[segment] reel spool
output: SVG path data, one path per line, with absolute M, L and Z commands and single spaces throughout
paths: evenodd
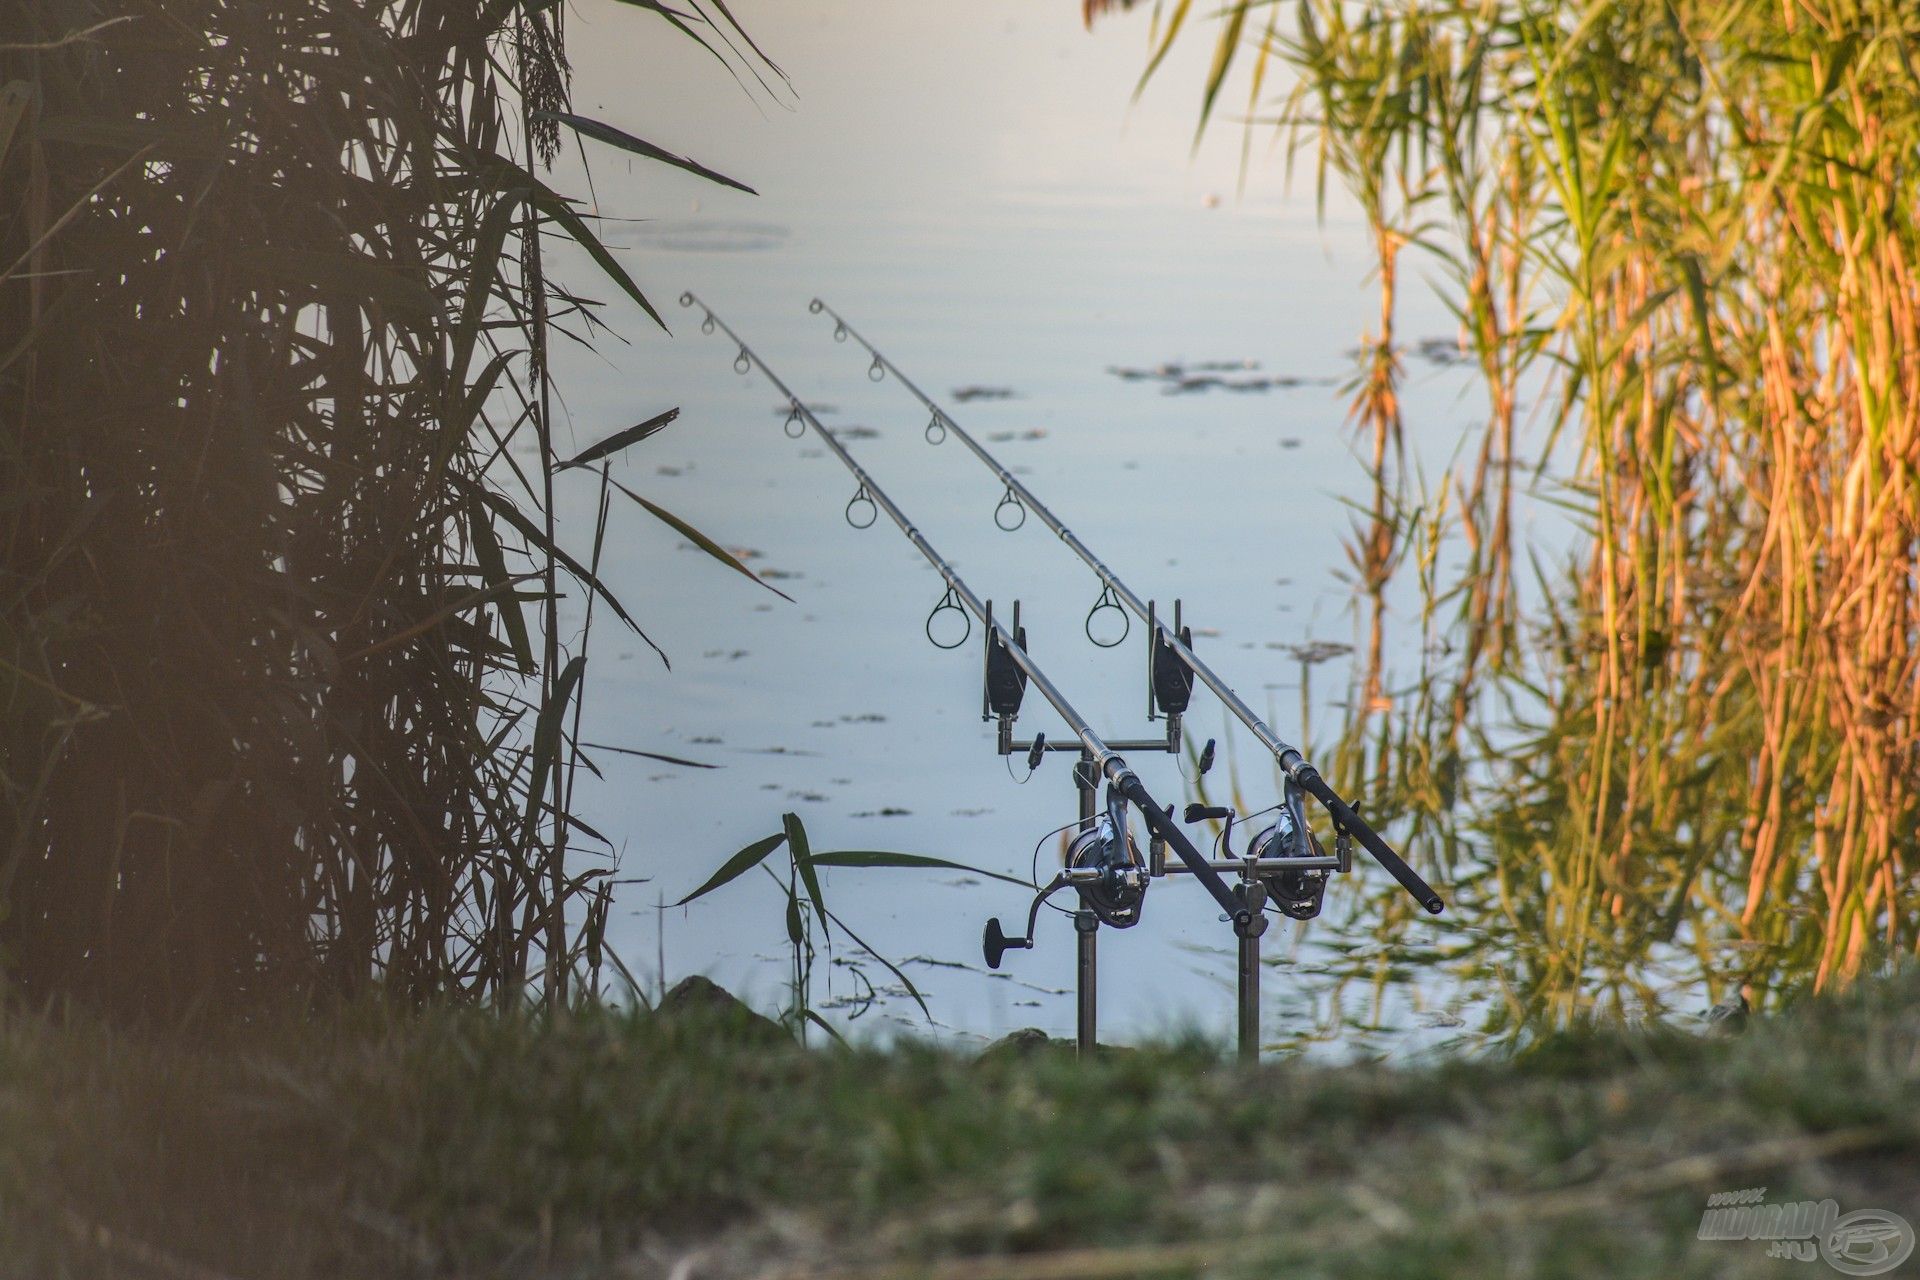
M 1256 835 L 1248 846 L 1247 855 L 1259 859 L 1317 858 L 1324 856 L 1321 846 L 1306 822 L 1297 790 L 1289 784 L 1285 799 L 1278 809 L 1274 822 Z M 1287 917 L 1302 922 L 1320 915 L 1330 875 L 1325 868 L 1271 871 L 1260 877 L 1268 898 Z
M 1120 837 L 1116 837 L 1113 819 L 1103 815 L 1094 826 L 1077 834 L 1068 845 L 1065 865 L 1072 870 L 1100 872 L 1099 878 L 1083 882 L 1076 878 L 1074 884 L 1084 907 L 1093 912 L 1102 924 L 1115 928 L 1128 928 L 1139 923 L 1148 877 L 1129 833 L 1122 827 Z

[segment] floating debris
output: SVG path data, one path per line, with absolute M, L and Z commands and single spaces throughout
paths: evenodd
M 950 968 L 968 971 L 977 971 L 977 967 L 963 962 L 935 958 L 930 956 L 922 955 L 915 955 L 904 958 L 900 963 L 904 965 L 909 964 L 916 964 L 928 967 Z
M 1226 376 L 1232 374 L 1245 374 L 1261 369 L 1260 363 L 1251 359 L 1239 361 L 1205 361 L 1186 363 L 1168 363 L 1148 368 L 1109 366 L 1107 372 L 1126 381 L 1149 381 L 1163 384 L 1163 394 L 1186 394 L 1216 390 L 1244 393 L 1258 393 L 1310 385 L 1335 385 L 1338 380 L 1331 377 L 1312 378 L 1293 375 Z
M 1302 644 L 1282 646 L 1287 652 L 1303 665 L 1313 666 L 1353 652 L 1353 645 L 1337 642 L 1313 641 Z
M 843 427 L 829 428 L 827 433 L 836 439 L 853 440 L 870 440 L 880 438 L 882 433 L 873 427 L 855 424 Z
M 1047 987 L 1024 981 L 1007 972 L 1001 971 L 987 971 L 974 964 L 936 958 L 924 955 L 914 955 L 901 960 L 900 965 L 918 965 L 961 970 L 1012 983 L 1043 995 L 1064 995 L 1072 993 L 1067 989 Z
M 802 401 L 802 408 L 815 416 L 830 415 L 838 412 L 838 406 L 828 403 Z M 785 418 L 792 414 L 792 403 L 781 403 L 773 408 L 773 414 L 778 417 Z
M 951 395 L 954 400 L 961 403 L 976 401 L 1003 401 L 1017 398 L 1017 393 L 1011 389 L 1003 387 L 971 385 L 952 390 Z
M 856 812 L 850 815 L 855 818 L 886 817 L 910 816 L 911 810 L 889 806 L 880 809 Z
M 1411 353 L 1418 358 L 1437 367 L 1452 367 L 1467 364 L 1472 358 L 1456 338 L 1427 337 L 1419 340 Z

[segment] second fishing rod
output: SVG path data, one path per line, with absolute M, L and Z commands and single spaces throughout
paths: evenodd
M 950 433 L 1005 485 L 1005 493 L 994 511 L 995 523 L 1007 532 L 1018 528 L 1029 509 L 1100 578 L 1103 590 L 1095 612 L 1116 600 L 1151 628 L 1156 665 L 1162 649 L 1212 690 L 1232 714 L 1268 749 L 1288 780 L 1326 807 L 1338 831 L 1351 832 L 1367 852 L 1427 911 L 1438 914 L 1445 908 L 1443 900 L 1335 790 L 1300 750 L 1281 739 L 1193 649 L 1180 628 L 1159 617 L 1151 603 L 1141 599 L 1014 474 L 841 315 L 817 296 L 809 303 L 810 312 L 832 317 L 836 341 L 851 338 L 870 355 L 869 378 L 877 382 L 890 374 L 932 414 L 924 432 L 929 443 L 938 445 Z M 1007 511 L 1018 511 L 1018 520 L 1002 516 Z
M 1006 627 L 840 442 L 747 343 L 694 294 L 685 291 L 679 299 L 683 307 L 702 309 L 702 331 L 722 330 L 739 349 L 733 366 L 741 374 L 757 368 L 788 403 L 788 425 L 799 423 L 814 434 L 854 477 L 859 485 L 848 511 L 864 501 L 883 511 L 946 582 L 947 594 L 940 608 L 956 603 L 986 628 L 996 649 L 1018 670 L 1021 685 L 1031 682 L 1082 743 L 1083 756 L 1108 784 L 1107 827 L 1100 842 L 1111 846 L 1097 862 L 1080 868 L 1084 881 L 1064 871 L 1040 897 L 1071 884 L 1086 894 L 1105 893 L 1109 903 L 1137 904 L 1144 888 L 1147 868 L 1138 864 L 1126 834 L 1125 803 L 1136 806 L 1156 841 L 1172 848 L 1194 878 L 1206 888 L 1239 933 L 1264 926 L 1258 908 L 1229 888 L 1222 876 L 1148 792 L 1139 777 L 1075 709 L 1026 652 L 1021 630 Z M 993 927 L 988 936 L 1004 946 L 1032 946 L 1032 924 L 1041 903 L 1035 900 L 1026 938 L 1008 938 Z M 1044 746 L 1036 740 L 1032 757 L 1036 762 Z M 1095 883 L 1091 878 L 1096 871 L 1110 883 Z

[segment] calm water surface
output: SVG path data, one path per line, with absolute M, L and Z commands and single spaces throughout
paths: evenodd
M 779 396 L 673 302 L 684 288 L 698 292 L 808 400 L 983 597 L 1022 602 L 1033 654 L 1109 737 L 1145 734 L 1144 638 L 1103 652 L 1081 634 L 1095 581 L 1035 520 L 1013 535 L 994 528 L 995 482 L 957 446 L 924 443 L 925 414 L 896 383 L 869 383 L 863 357 L 805 305 L 823 295 L 992 448 L 1143 595 L 1183 601 L 1200 649 L 1282 733 L 1331 734 L 1347 677 L 1340 661 L 1317 668 L 1306 707 L 1292 645 L 1355 639 L 1344 537 L 1368 482 L 1343 421 L 1348 353 L 1374 316 L 1362 223 L 1337 198 L 1317 217 L 1309 168 L 1286 190 L 1283 153 L 1262 135 L 1240 191 L 1240 132 L 1229 125 L 1192 152 L 1201 40 L 1134 104 L 1147 26 L 1122 20 L 1089 37 L 1074 4 L 1008 0 L 959 6 L 876 0 L 734 7 L 792 79 L 793 94 L 747 93 L 645 15 L 589 0 L 571 21 L 578 108 L 757 186 L 749 198 L 602 149 L 592 153 L 592 192 L 613 244 L 675 328 L 668 339 L 628 305 L 607 308 L 620 337 L 561 359 L 567 430 L 580 445 L 674 405 L 681 420 L 622 460 L 618 477 L 742 554 L 791 604 L 721 568 L 636 509 L 615 510 L 605 575 L 673 662 L 670 671 L 639 640 L 596 624 L 585 737 L 718 764 L 703 772 L 601 753 L 605 777 L 582 782 L 582 812 L 617 844 L 622 885 L 609 940 L 647 986 L 701 971 L 770 1009 L 785 998 L 783 896 L 756 874 L 687 909 L 666 909 L 731 853 L 799 812 L 816 848 L 909 850 L 1025 876 L 1038 838 L 1075 814 L 1068 760 L 1054 756 L 1023 786 L 980 719 L 979 650 L 936 651 L 921 633 L 939 578 L 886 523 L 861 533 L 842 522 L 852 480 L 816 442 L 785 439 Z M 1022 918 L 1027 896 L 1010 886 L 948 873 L 840 870 L 829 878 L 830 904 L 927 992 L 937 1034 L 976 1039 L 1028 1024 L 1071 1035 L 1072 930 L 1058 917 L 1000 979 L 978 971 L 985 917 Z M 1102 1037 L 1119 1040 L 1189 1026 L 1225 1036 L 1232 1026 L 1232 936 L 1200 889 L 1181 880 L 1154 886 L 1141 927 L 1103 934 Z M 1328 963 L 1357 954 L 1387 960 L 1350 892 L 1310 927 L 1279 920 L 1268 935 L 1267 1029 L 1278 1040 L 1329 1019 Z M 1332 1043 L 1400 1054 L 1454 1035 L 1474 996 L 1437 980 L 1345 995 L 1344 1018 L 1375 1029 L 1331 1032 Z M 1415 449 L 1442 467 L 1477 414 L 1462 376 L 1413 362 L 1406 394 Z M 1177 361 L 1248 361 L 1250 373 L 1300 379 L 1292 389 L 1177 393 L 1108 371 Z M 1275 799 L 1267 762 L 1228 744 L 1224 712 L 1197 693 L 1189 734 L 1224 739 L 1216 785 L 1235 774 L 1253 808 Z M 565 526 L 578 553 L 591 545 L 594 481 L 574 472 Z M 1185 800 L 1192 790 L 1169 756 L 1129 756 L 1157 796 Z M 909 1001 L 895 997 L 841 1027 L 928 1030 Z M 1413 338 L 1452 332 L 1439 306 L 1416 297 L 1401 322 Z M 822 964 L 820 1003 L 858 989 L 844 969 Z M 1035 694 L 1019 731 L 1066 732 Z M 562 251 L 562 272 L 604 294 L 588 267 Z M 1416 921 L 1405 941 L 1433 946 L 1441 925 Z M 587 192 L 578 164 L 562 164 L 559 185 Z M 1387 882 L 1364 858 L 1355 880 Z

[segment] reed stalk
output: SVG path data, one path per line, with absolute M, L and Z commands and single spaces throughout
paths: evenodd
M 1202 118 L 1232 66 L 1281 59 L 1298 80 L 1277 119 L 1313 144 L 1383 236 L 1405 219 L 1383 216 L 1373 193 L 1383 180 L 1340 163 L 1342 153 L 1383 154 L 1410 209 L 1485 396 L 1484 434 L 1453 480 L 1455 529 L 1469 553 L 1457 582 L 1420 584 L 1429 604 L 1451 602 L 1457 664 L 1411 678 L 1449 683 L 1451 697 L 1415 697 L 1391 739 L 1402 820 L 1446 820 L 1478 847 L 1468 897 L 1530 946 L 1508 971 L 1515 1015 L 1560 1017 L 1646 997 L 1650 957 L 1693 960 L 1714 984 L 1824 986 L 1854 976 L 1877 949 L 1913 950 L 1920 801 L 1920 294 L 1913 276 L 1920 194 L 1920 13 L 1890 0 L 1680 0 L 1661 6 L 1528 0 L 1306 0 L 1292 7 L 1295 34 L 1246 42 L 1247 0 L 1226 4 Z M 1573 513 L 1585 542 L 1570 565 L 1536 565 L 1527 593 L 1516 582 L 1516 516 L 1544 498 Z M 1435 763 L 1478 741 L 1451 786 L 1436 788 Z
M 567 639 L 560 597 L 593 599 L 637 632 L 638 623 L 560 536 L 547 357 L 550 309 L 584 306 L 543 271 L 542 234 L 578 241 L 620 293 L 653 310 L 571 202 L 539 176 L 567 122 L 561 7 L 508 0 L 27 0 L 0 11 L 0 892 L 0 972 L 29 999 L 70 996 L 145 1017 L 373 987 L 407 998 L 447 994 L 568 1002 L 572 974 L 601 960 L 611 850 L 569 866 L 579 824 L 571 806 L 585 635 Z M 724 48 L 725 10 L 645 5 L 673 39 Z M 530 465 L 514 448 L 527 432 L 538 438 Z

